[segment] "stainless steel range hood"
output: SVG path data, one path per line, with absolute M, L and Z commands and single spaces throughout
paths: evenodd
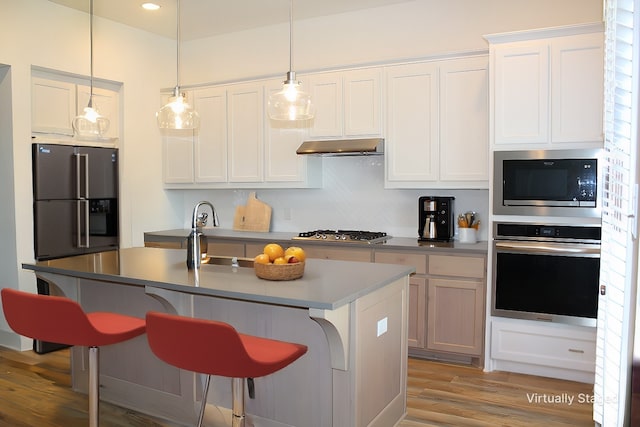
M 368 139 L 351 139 L 329 140 L 304 141 L 296 151 L 299 155 L 347 156 L 374 155 L 381 155 L 384 151 L 384 138 L 370 138 Z

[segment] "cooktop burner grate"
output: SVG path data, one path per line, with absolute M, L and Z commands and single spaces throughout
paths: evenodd
M 390 236 L 383 232 L 376 232 L 357 230 L 315 230 L 311 231 L 303 232 L 293 239 L 304 240 L 320 240 L 329 242 L 348 243 L 361 243 L 370 244 L 383 242 L 387 240 Z

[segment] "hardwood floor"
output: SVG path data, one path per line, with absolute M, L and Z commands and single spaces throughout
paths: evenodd
M 593 426 L 590 404 L 577 402 L 579 398 L 590 395 L 592 387 L 586 384 L 501 372 L 485 373 L 475 368 L 409 358 L 408 396 L 408 416 L 399 426 L 404 427 L 451 426 Z M 40 355 L 32 352 L 19 352 L 0 347 L 0 427 L 81 427 L 88 425 L 86 396 L 72 391 L 70 387 L 69 350 Z M 176 425 L 101 401 L 100 425 L 104 427 L 146 426 L 172 427 Z M 557 404 L 548 401 L 555 398 L 563 400 Z

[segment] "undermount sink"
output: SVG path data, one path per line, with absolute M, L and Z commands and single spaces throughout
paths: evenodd
M 221 256 L 210 256 L 202 260 L 202 264 L 225 265 L 239 267 L 254 268 L 254 262 L 252 258 L 233 257 Z

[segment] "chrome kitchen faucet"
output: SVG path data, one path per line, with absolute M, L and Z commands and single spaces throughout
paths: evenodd
M 215 209 L 211 203 L 207 201 L 200 201 L 195 206 L 193 210 L 191 231 L 188 237 L 187 257 L 187 261 L 186 261 L 188 269 L 198 269 L 201 265 L 202 259 L 207 257 L 207 241 L 202 229 L 207 223 L 208 215 L 205 211 L 198 215 L 199 208 L 204 205 L 208 205 L 212 211 L 213 221 L 212 225 L 215 227 L 219 227 L 219 220 Z

